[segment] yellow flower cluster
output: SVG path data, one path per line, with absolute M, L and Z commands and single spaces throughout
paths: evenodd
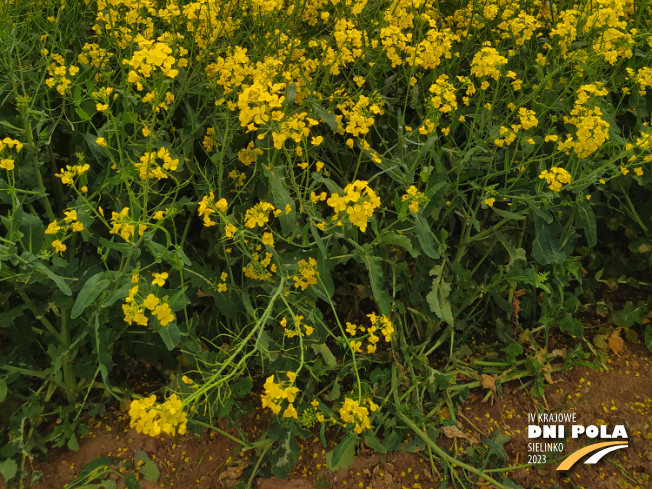
M 384 315 L 377 316 L 375 313 L 373 313 L 366 316 L 370 318 L 373 327 L 374 326 L 380 329 L 381 334 L 384 336 L 385 341 L 389 343 L 391 340 L 391 334 L 395 331 L 393 327 L 392 322 Z
M 7 137 L 0 141 L 0 152 L 4 152 L 6 149 L 10 149 L 15 148 L 16 153 L 20 152 L 23 146 L 23 145 L 20 141 L 16 140 Z M 15 165 L 15 160 L 9 155 L 6 157 L 1 157 L 4 155 L 0 155 L 0 168 L 10 171 L 14 169 Z
M 299 335 L 300 329 L 302 325 L 305 330 L 306 336 L 310 336 L 314 331 L 314 327 L 302 322 L 305 318 L 301 315 L 296 315 L 294 322 L 294 329 L 287 328 L 287 318 L 283 317 L 280 323 L 284 329 L 284 333 L 287 337 L 291 338 Z
M 74 232 L 80 232 L 84 230 L 84 226 L 82 222 L 78 221 L 78 214 L 76 210 L 73 209 L 64 211 L 65 218 L 61 224 L 56 219 L 48 225 L 45 231 L 45 234 L 50 235 L 57 235 L 62 229 L 65 234 L 70 229 Z M 62 253 L 67 249 L 66 245 L 62 243 L 59 239 L 52 241 L 52 245 L 56 252 Z
M 345 398 L 343 405 L 339 411 L 340 417 L 345 424 L 355 424 L 354 431 L 359 434 L 366 429 L 371 429 L 371 424 L 369 418 L 369 411 L 374 412 L 378 410 L 379 406 L 370 399 L 366 399 L 365 402 L 369 404 L 369 408 L 361 406 L 360 403 L 349 398 Z
M 254 141 L 250 142 L 246 148 L 244 148 L 238 152 L 238 160 L 246 166 L 248 166 L 256 162 L 257 156 L 263 154 L 263 150 L 259 148 L 255 148 Z
M 211 215 L 212 215 L 219 211 L 223 213 L 227 211 L 228 205 L 227 200 L 223 198 L 216 202 L 215 201 L 215 197 L 213 191 L 209 191 L 209 195 L 203 197 L 198 206 L 198 215 L 203 218 L 203 223 L 205 227 L 215 226 L 216 222 L 211 219 Z M 230 237 L 228 231 L 226 236 Z
M 120 234 L 125 241 L 129 241 L 131 237 L 135 234 L 135 226 L 137 223 L 130 218 L 129 214 L 130 208 L 125 206 L 119 213 L 113 211 L 111 221 L 113 227 L 109 234 Z M 146 228 L 146 224 L 139 224 L 138 229 L 139 236 L 142 236 Z
M 419 192 L 416 186 L 410 186 L 406 192 L 401 198 L 402 202 L 408 201 L 409 205 L 408 207 L 410 211 L 414 213 L 418 212 L 419 208 L 419 204 L 425 204 L 428 200 L 424 193 Z
M 278 414 L 282 408 L 281 403 L 287 398 L 288 404 L 282 415 L 287 418 L 298 418 L 298 414 L 293 405 L 297 393 L 299 393 L 299 389 L 293 386 L 296 375 L 294 372 L 288 372 L 287 375 L 290 385 L 282 388 L 282 384 L 275 384 L 273 375 L 268 377 L 264 385 L 264 393 L 261 398 L 263 408 L 270 408 L 274 414 Z
M 142 400 L 133 400 L 130 405 L 129 414 L 131 418 L 130 427 L 135 427 L 138 432 L 147 434 L 151 436 L 157 436 L 162 433 L 170 435 L 180 434 L 181 435 L 185 434 L 187 430 L 187 417 L 183 409 L 183 404 L 176 394 L 173 394 L 162 404 L 157 403 L 155 394 Z
M 340 197 L 338 193 L 333 193 L 326 203 L 334 209 L 335 214 L 333 218 L 334 221 L 338 220 L 338 214 L 343 211 L 346 211 L 350 222 L 356 226 L 364 233 L 367 227 L 367 218 L 372 216 L 375 209 L 380 206 L 380 199 L 368 185 L 366 181 L 355 180 L 355 182 L 346 186 L 344 190 L 344 195 Z
M 253 253 L 251 262 L 245 267 L 243 267 L 243 271 L 246 277 L 257 280 L 264 281 L 271 280 L 273 276 L 272 273 L 276 273 L 277 269 L 276 264 L 272 263 L 272 254 L 268 252 L 265 252 L 265 257 L 261 259 L 258 253 Z
M 374 116 L 383 114 L 382 106 L 384 105 L 384 101 L 380 98 L 379 94 L 374 93 L 370 98 L 361 94 L 356 102 L 349 100 L 337 105 L 338 109 L 342 112 L 342 115 L 336 117 L 338 125 L 344 116 L 347 122 L 344 131 L 356 137 L 367 134 L 375 121 Z
M 566 140 L 558 142 L 558 149 L 562 151 L 572 149 L 578 157 L 585 158 L 597 151 L 610 138 L 609 133 L 610 124 L 601 117 L 603 112 L 597 105 L 590 109 L 581 105 L 576 105 L 570 113 L 571 117 L 564 116 L 564 123 L 576 125 L 577 130 L 575 135 L 567 135 Z
M 228 277 L 228 273 L 226 272 L 222 272 L 220 278 L 221 282 L 218 284 L 217 289 L 218 292 L 226 292 L 227 288 L 226 281 Z
M 75 76 L 79 71 L 79 67 L 72 65 L 66 69 L 64 57 L 56 53 L 51 56 L 53 60 L 48 66 L 47 70 L 50 77 L 46 79 L 46 85 L 52 89 L 56 84 L 56 91 L 61 95 L 65 94 L 72 82 L 67 76 Z M 47 49 L 45 53 L 47 55 Z
M 88 164 L 73 165 L 75 166 L 66 165 L 66 170 L 61 169 L 61 173 L 54 175 L 61 179 L 62 184 L 67 185 L 73 185 L 75 177 L 80 176 L 90 169 L 90 165 Z
M 302 259 L 298 263 L 298 268 L 297 272 L 293 277 L 295 288 L 301 288 L 304 292 L 308 287 L 310 285 L 317 285 L 317 277 L 319 273 L 317 269 L 317 261 L 313 258 L 309 256 L 308 261 Z
M 545 179 L 550 189 L 556 192 L 559 192 L 564 184 L 571 184 L 571 175 L 567 171 L 562 168 L 556 167 L 552 167 L 550 171 L 546 170 L 542 171 L 538 178 Z
M 166 43 L 152 41 L 139 34 L 135 40 L 138 44 L 139 48 L 134 54 L 131 59 L 124 59 L 122 64 L 129 65 L 132 69 L 128 75 L 127 81 L 130 83 L 136 83 L 139 90 L 143 88 L 140 83 L 143 78 L 149 78 L 159 68 L 168 78 L 175 78 L 178 74 L 180 70 L 173 68 L 176 59 L 171 56 L 173 50 Z M 187 60 L 180 60 L 177 66 L 183 66 L 187 65 Z
M 140 157 L 140 163 L 134 163 L 134 165 L 139 171 L 139 176 L 141 180 L 146 180 L 149 178 L 155 178 L 158 180 L 169 178 L 166 172 L 176 171 L 179 162 L 179 158 L 172 158 L 167 148 L 162 147 L 156 152 L 143 153 L 145 154 Z M 156 158 L 163 160 L 163 164 L 159 165 Z
M 100 47 L 99 44 L 86 42 L 77 58 L 79 64 L 90 65 L 103 71 L 107 68 L 107 64 L 114 55 L 114 54 Z
M 135 285 L 129 290 L 129 294 L 122 306 L 124 315 L 124 321 L 130 325 L 134 322 L 138 325 L 147 327 L 149 319 L 145 314 L 146 309 L 150 311 L 153 317 L 157 319 L 162 326 L 166 326 L 175 320 L 175 316 L 167 302 L 161 300 L 153 294 L 148 294 L 145 300 L 138 296 L 139 286 Z
M 274 211 L 275 216 L 279 215 L 282 211 L 276 211 L 274 205 L 264 201 L 262 201 L 246 211 L 245 216 L 245 226 L 252 229 L 258 226 L 264 227 L 267 222 L 269 222 L 269 212 Z
M 492 78 L 497 81 L 500 75 L 499 67 L 503 65 L 507 64 L 507 59 L 499 54 L 495 48 L 485 46 L 480 51 L 475 54 L 471 64 L 471 73 L 475 76 L 479 78 L 487 76 Z
M 455 87 L 448 81 L 449 77 L 444 74 L 439 76 L 433 85 L 428 90 L 434 95 L 430 98 L 429 103 L 432 107 L 443 113 L 448 113 L 452 111 L 457 110 L 458 106 L 455 91 Z

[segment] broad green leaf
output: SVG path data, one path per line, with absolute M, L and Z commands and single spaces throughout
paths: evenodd
M 644 340 L 646 345 L 651 352 L 652 352 L 652 325 L 650 324 L 649 323 L 646 327 L 644 336 Z
M 73 451 L 78 451 L 79 449 L 79 445 L 75 434 L 73 433 L 69 439 L 67 445 L 68 448 Z
M 74 319 L 80 316 L 88 306 L 92 304 L 97 298 L 112 282 L 106 277 L 108 272 L 101 272 L 92 276 L 84 285 L 81 291 L 78 293 L 77 298 L 71 310 L 71 319 Z
M 363 255 L 359 254 L 366 266 L 369 273 L 369 280 L 372 290 L 374 296 L 374 300 L 380 309 L 381 314 L 390 317 L 390 298 L 383 286 L 384 282 L 384 275 L 382 270 L 380 257 L 370 256 L 368 251 Z
M 296 226 L 296 221 L 295 204 L 291 194 L 289 182 L 286 181 L 285 168 L 280 166 L 272 168 L 263 165 L 263 174 L 266 176 L 272 192 L 273 202 L 275 207 L 282 211 L 278 218 L 281 224 L 282 232 L 286 235 L 291 234 Z M 293 211 L 286 215 L 285 209 L 288 204 Z
M 322 356 L 325 363 L 329 366 L 333 367 L 337 366 L 337 362 L 336 358 L 333 354 L 328 346 L 324 343 L 322 344 L 313 344 L 311 345 L 314 351 Z
M 328 112 L 319 105 L 315 103 L 312 105 L 312 109 L 316 112 L 318 116 L 326 122 L 332 131 L 337 131 L 338 126 L 334 115 Z
M 177 325 L 176 326 L 176 321 L 171 323 L 166 326 L 160 326 L 158 330 L 161 337 L 169 351 L 173 350 L 178 344 L 180 340 L 180 332 Z
M 454 323 L 451 306 L 447 298 L 449 296 L 451 289 L 450 283 L 443 282 L 442 277 L 442 265 L 437 265 L 432 269 L 430 274 L 435 276 L 432 283 L 432 288 L 426 297 L 426 300 L 430 306 L 431 311 L 435 313 L 439 318 L 448 324 L 451 325 Z
M 0 465 L 0 473 L 4 478 L 7 483 L 16 475 L 18 468 L 17 463 L 12 459 L 5 459 Z
M 375 452 L 383 454 L 387 453 L 387 448 L 370 432 L 366 432 L 364 436 L 364 440 Z
M 150 482 L 156 482 L 160 476 L 160 472 L 155 462 L 149 458 L 146 452 L 142 450 L 136 450 L 134 453 L 134 461 L 136 464 L 138 472 L 142 475 L 144 479 Z M 139 463 L 142 463 L 142 465 L 138 466 Z
M 545 224 L 544 220 L 535 216 L 535 237 L 532 248 L 532 254 L 539 264 L 544 265 L 548 265 L 552 263 L 563 263 L 565 260 L 565 255 L 561 250 L 560 235 L 562 231 L 561 226 L 557 222 L 550 224 Z
M 560 330 L 564 332 L 569 332 L 572 336 L 576 338 L 580 338 L 583 336 L 584 328 L 581 322 L 573 317 L 567 313 L 563 320 L 559 324 Z
M 379 244 L 400 246 L 410 253 L 413 256 L 418 256 L 418 252 L 413 252 L 412 242 L 407 236 L 398 234 L 395 230 L 382 236 L 379 242 Z
M 52 271 L 35 256 L 31 252 L 26 251 L 22 254 L 22 258 L 27 261 L 29 265 L 41 271 L 51 279 L 65 295 L 70 296 L 73 294 L 70 288 L 65 282 L 63 278 L 57 275 Z
M 0 402 L 3 402 L 6 398 L 8 390 L 7 384 L 5 380 L 0 378 Z
M 274 476 L 279 479 L 286 479 L 295 466 L 298 461 L 301 451 L 300 447 L 297 444 L 291 430 L 287 430 L 279 439 L 279 446 L 271 452 L 270 459 L 271 471 Z
M 541 209 L 540 206 L 537 206 L 528 200 L 527 203 L 530 209 L 535 216 L 540 218 L 544 220 L 548 224 L 552 223 L 553 217 L 551 213 L 544 209 Z
M 327 467 L 332 471 L 340 469 L 347 470 L 353 463 L 355 455 L 355 451 L 359 438 L 357 435 L 349 434 L 331 451 L 326 454 L 326 459 Z
M 628 301 L 623 309 L 619 311 L 615 314 L 615 323 L 619 326 L 627 328 L 631 327 L 636 323 L 640 323 L 647 316 L 648 312 L 646 304 L 642 301 L 636 306 L 630 301 Z
M 584 230 L 584 233 L 589 247 L 594 247 L 597 243 L 597 232 L 596 219 L 592 208 L 588 202 L 582 202 L 578 207 L 580 221 Z
M 497 215 L 501 217 L 518 221 L 526 219 L 525 215 L 519 214 L 498 208 L 499 207 L 492 206 L 491 208 Z
M 430 226 L 426 218 L 423 214 L 423 209 L 419 209 L 415 216 L 416 232 L 419 243 L 424 253 L 431 258 L 436 259 L 440 257 L 439 253 L 434 249 L 434 241 Z
M 35 254 L 40 252 L 44 239 L 45 234 L 44 233 L 46 228 L 39 217 L 27 213 L 23 213 L 22 218 L 21 231 L 23 235 L 21 241 L 27 250 Z
M 515 248 L 511 242 L 508 236 L 497 229 L 494 229 L 494 233 L 498 238 L 505 248 L 509 254 L 510 258 L 509 262 L 507 266 L 507 270 L 509 270 L 515 261 L 526 261 L 526 254 L 524 248 Z

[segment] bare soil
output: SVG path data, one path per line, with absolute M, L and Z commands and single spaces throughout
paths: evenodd
M 611 371 L 605 372 L 577 366 L 569 374 L 553 376 L 554 383 L 545 388 L 545 398 L 535 398 L 518 380 L 505 384 L 502 397 L 483 402 L 487 389 L 475 389 L 455 418 L 468 438 L 443 439 L 441 446 L 457 453 L 480 440 L 491 438 L 497 429 L 511 437 L 504 447 L 508 455 L 507 467 L 515 467 L 529 462 L 528 443 L 547 440 L 527 440 L 528 413 L 560 411 L 576 413 L 578 425 L 607 424 L 610 429 L 619 424 L 626 425 L 629 447 L 611 453 L 595 465 L 576 464 L 569 472 L 558 472 L 556 463 L 512 470 L 504 473 L 526 489 L 559 487 L 577 489 L 652 488 L 652 414 L 651 353 L 642 345 L 628 344 L 620 356 L 610 353 L 608 359 Z M 33 470 L 42 472 L 43 476 L 32 485 L 33 489 L 60 489 L 75 481 L 85 464 L 104 456 L 130 461 L 137 450 L 144 450 L 160 469 L 160 476 L 156 483 L 139 478 L 141 489 L 168 488 L 214 489 L 233 486 L 251 463 L 252 452 L 235 454 L 238 444 L 214 432 L 205 432 L 201 435 L 153 438 L 130 429 L 127 413 L 117 406 L 101 419 L 90 420 L 91 433 L 79 441 L 80 449 L 76 452 L 65 449 L 51 449 L 43 460 L 33 460 Z M 441 480 L 437 471 L 432 471 L 428 452 L 393 453 L 382 456 L 362 446 L 349 470 L 331 472 L 326 469 L 325 453 L 333 446 L 324 447 L 316 435 L 301 442 L 302 453 L 300 461 L 288 480 L 258 479 L 251 485 L 260 489 L 307 489 L 333 487 L 377 489 L 404 488 L 441 488 Z M 249 439 L 259 438 L 267 415 L 260 409 L 251 413 L 248 419 L 242 420 Z M 561 454 L 547 454 L 548 459 L 567 455 L 589 442 L 587 437 L 567 443 Z M 125 479 L 113 473 L 117 489 L 125 489 Z M 113 467 L 123 475 L 130 471 L 122 463 Z

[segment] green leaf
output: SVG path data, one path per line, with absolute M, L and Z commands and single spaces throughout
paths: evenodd
M 632 327 L 635 323 L 639 323 L 647 317 L 648 311 L 645 302 L 641 301 L 636 307 L 631 301 L 628 301 L 623 309 L 616 313 L 614 322 L 619 326 L 627 328 Z
M 515 248 L 511 242 L 508 236 L 497 229 L 494 229 L 494 233 L 498 238 L 505 248 L 509 254 L 510 258 L 509 262 L 507 266 L 508 272 L 514 262 L 519 261 L 526 261 L 526 254 L 524 248 Z
M 535 205 L 530 201 L 526 201 L 530 209 L 535 216 L 544 220 L 548 224 L 552 223 L 553 217 L 551 213 L 546 210 Z
M 78 451 L 79 449 L 79 445 L 75 434 L 73 433 L 69 439 L 67 445 L 68 448 L 73 451 Z
M 138 472 L 142 475 L 144 479 L 150 482 L 156 482 L 160 476 L 160 472 L 155 462 L 149 458 L 146 452 L 142 450 L 136 450 L 134 453 L 134 461 L 136 464 Z M 141 461 L 143 465 L 138 466 Z
M 0 379 L 0 402 L 3 402 L 6 398 L 8 390 L 7 385 L 5 379 Z
M 0 473 L 4 478 L 7 483 L 16 475 L 18 467 L 16 462 L 12 459 L 5 459 L 0 465 Z
M 331 351 L 327 345 L 324 343 L 322 344 L 313 344 L 311 345 L 315 353 L 321 354 L 324 361 L 327 365 L 333 367 L 337 366 L 337 362 L 336 358 Z
M 592 208 L 588 202 L 582 202 L 578 207 L 580 221 L 583 227 L 585 236 L 589 247 L 594 247 L 597 243 L 597 232 L 596 219 Z
M 319 105 L 317 104 L 312 104 L 312 109 L 316 112 L 318 116 L 326 122 L 332 131 L 337 131 L 338 126 L 334 115 L 328 112 Z
M 86 121 L 86 120 L 90 119 L 90 115 L 82 109 L 80 107 L 76 107 L 78 108 L 75 108 L 75 112 L 79 117 L 82 121 Z
M 158 331 L 161 337 L 169 351 L 173 350 L 178 344 L 180 340 L 180 332 L 175 321 L 165 326 L 159 327 Z
M 63 278 L 57 275 L 53 272 L 36 257 L 31 252 L 26 251 L 22 254 L 22 258 L 28 262 L 30 266 L 39 270 L 45 274 L 49 278 L 54 281 L 59 288 L 65 295 L 70 296 L 73 294 L 70 288 L 65 282 Z
M 564 332 L 569 332 L 572 336 L 576 338 L 580 338 L 583 336 L 584 328 L 581 322 L 571 316 L 571 314 L 567 313 L 563 320 L 559 323 L 560 330 Z
M 327 467 L 332 471 L 340 469 L 347 470 L 353 463 L 355 455 L 355 449 L 360 438 L 356 435 L 349 434 L 330 452 L 326 453 L 326 459 Z
M 399 234 L 393 231 L 384 235 L 383 235 L 378 244 L 400 246 L 410 253 L 413 257 L 419 255 L 418 250 L 417 252 L 413 251 L 412 241 L 408 237 L 404 235 Z
M 518 221 L 523 220 L 526 218 L 524 215 L 512 212 L 498 208 L 494 206 L 491 206 L 491 208 L 497 215 L 501 217 Z
M 74 319 L 80 316 L 88 306 L 92 304 L 97 298 L 112 282 L 106 277 L 108 272 L 101 272 L 92 276 L 84 285 L 82 289 L 77 296 L 77 298 L 71 310 L 71 319 Z
M 648 324 L 646 327 L 644 335 L 644 340 L 646 345 L 651 352 L 652 352 L 652 324 Z
M 431 270 L 430 274 L 435 276 L 432 283 L 432 288 L 430 292 L 426 297 L 426 301 L 429 303 L 431 311 L 435 313 L 440 319 L 444 320 L 447 324 L 452 325 L 454 321 L 451 306 L 447 298 L 449 296 L 451 289 L 451 285 L 442 281 L 442 273 L 443 265 L 437 265 Z
M 301 452 L 300 448 L 295 441 L 293 434 L 291 430 L 287 430 L 280 438 L 279 443 L 279 447 L 272 451 L 270 457 L 271 471 L 274 476 L 279 479 L 286 479 L 297 463 Z
M 424 253 L 429 257 L 435 259 L 441 258 L 439 254 L 434 247 L 434 241 L 430 226 L 427 220 L 423 214 L 423 209 L 419 209 L 415 216 L 416 232 L 419 243 Z
M 390 317 L 390 298 L 383 286 L 384 280 L 384 275 L 382 270 L 380 257 L 370 256 L 367 251 L 365 254 L 359 253 L 366 266 L 369 273 L 369 281 L 371 286 L 375 301 L 378 306 L 381 313 L 386 316 Z
M 371 432 L 366 432 L 364 436 L 364 440 L 375 452 L 383 454 L 387 453 L 387 449 Z
M 283 212 L 279 215 L 279 220 L 281 224 L 282 232 L 286 235 L 291 234 L 296 226 L 296 215 L 293 211 L 286 215 L 285 209 L 288 204 L 294 212 L 295 204 L 291 194 L 289 182 L 286 183 L 285 168 L 280 166 L 272 168 L 263 165 L 263 174 L 267 177 L 267 181 L 270 186 L 275 207 Z
M 561 250 L 560 235 L 562 232 L 561 226 L 557 222 L 550 224 L 545 224 L 543 218 L 535 217 L 535 238 L 533 242 L 532 255 L 539 264 L 544 265 L 548 265 L 552 263 L 563 263 L 565 260 L 565 255 Z
M 21 231 L 23 235 L 21 241 L 24 247 L 29 251 L 37 255 L 41 250 L 45 235 L 45 230 L 46 228 L 39 217 L 27 213 L 22 215 Z

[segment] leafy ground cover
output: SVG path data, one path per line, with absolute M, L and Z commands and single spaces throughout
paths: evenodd
M 395 453 L 407 437 L 426 448 L 450 485 L 514 486 L 501 468 L 500 432 L 486 450 L 445 451 L 447 435 L 462 429 L 456 414 L 480 386 L 499 396 L 504 383 L 522 381 L 533 398 L 545 399 L 545 383 L 576 365 L 604 366 L 606 350 L 620 354 L 625 341 L 652 347 L 651 296 L 628 297 L 618 307 L 601 297 L 600 287 L 647 290 L 652 256 L 652 133 L 649 125 L 652 79 L 652 9 L 648 0 L 446 0 L 246 0 L 237 2 L 213 0 L 4 1 L 0 7 L 0 384 L 0 472 L 21 487 L 35 458 L 54 447 L 77 448 L 91 428 L 86 419 L 102 416 L 112 400 L 124 406 L 130 428 L 153 437 L 194 435 L 212 429 L 257 457 L 250 470 L 284 479 L 297 467 L 302 446 L 318 432 L 329 471 L 348 469 L 362 450 Z M 127 370 L 134 366 L 164 371 L 165 389 L 142 390 Z M 257 408 L 265 410 L 257 437 L 226 431 Z M 580 319 L 584 312 L 603 318 L 594 335 Z M 554 344 L 558 335 L 574 341 L 561 356 Z

